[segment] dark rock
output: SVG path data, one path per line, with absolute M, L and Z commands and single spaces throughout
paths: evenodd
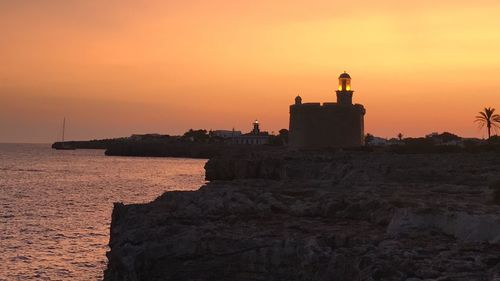
M 195 192 L 168 192 L 149 204 L 135 205 L 116 204 L 112 216 L 109 261 L 105 276 L 106 281 L 125 280 L 293 280 L 494 280 L 500 276 L 498 254 L 500 250 L 500 206 L 491 203 L 490 180 L 500 173 L 500 163 L 494 154 L 481 154 L 409 155 L 359 152 L 303 153 L 266 152 L 262 156 L 258 153 L 217 157 L 206 163 L 207 177 L 213 181 Z
M 492 189 L 493 193 L 493 202 L 496 204 L 500 205 L 500 180 L 496 181 L 495 181 L 490 184 L 490 189 Z

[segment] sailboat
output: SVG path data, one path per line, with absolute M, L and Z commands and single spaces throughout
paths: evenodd
M 65 143 L 65 125 L 66 121 L 65 117 L 63 120 L 62 133 L 62 140 L 58 146 L 57 144 L 53 147 L 57 150 L 75 150 L 76 148 L 70 144 L 69 143 Z

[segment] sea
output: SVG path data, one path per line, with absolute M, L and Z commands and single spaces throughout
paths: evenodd
M 74 150 L 68 151 L 54 150 L 47 144 L 0 144 L 0 281 L 24 280 L 101 280 L 107 261 L 105 254 L 108 250 L 110 220 L 114 202 L 133 203 L 145 203 L 153 200 L 165 192 L 176 190 L 196 190 L 205 183 L 203 166 L 207 160 L 174 158 L 105 157 L 103 150 Z

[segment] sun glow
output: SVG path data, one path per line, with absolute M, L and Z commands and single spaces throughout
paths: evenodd
M 471 120 L 476 112 L 485 106 L 500 107 L 500 64 L 499 1 L 485 0 L 478 4 L 463 0 L 423 1 L 384 0 L 374 2 L 366 1 L 306 0 L 246 1 L 215 0 L 185 1 L 162 0 L 140 1 L 26 1 L 0 0 L 0 103 L 0 141 L 25 141 L 52 142 L 58 134 L 58 124 L 64 115 L 71 120 L 68 138 L 84 139 L 123 136 L 141 132 L 182 133 L 190 128 L 245 130 L 254 118 L 259 118 L 264 130 L 275 131 L 288 127 L 288 106 L 299 93 L 305 101 L 332 101 L 339 73 L 346 69 L 356 78 L 354 102 L 364 104 L 367 110 L 366 131 L 379 136 L 395 136 L 399 131 L 410 137 L 436 131 L 449 131 L 466 136 L 482 136 Z M 351 83 L 346 83 L 344 90 L 352 91 Z M 471 72 L 482 74 L 469 77 Z

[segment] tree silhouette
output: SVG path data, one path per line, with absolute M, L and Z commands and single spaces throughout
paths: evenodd
M 479 123 L 480 128 L 487 127 L 488 137 L 489 140 L 491 137 L 491 129 L 492 127 L 495 131 L 500 128 L 500 115 L 494 113 L 496 109 L 489 107 L 488 108 L 484 108 L 484 110 L 480 112 L 478 116 L 476 116 L 475 122 Z
M 288 139 L 289 131 L 286 129 L 280 129 L 278 135 L 271 134 L 270 138 L 269 139 L 269 144 L 275 146 L 282 146 L 287 144 L 288 143 Z
M 290 132 L 286 129 L 282 129 L 280 130 L 279 131 L 279 136 L 283 141 L 284 143 L 288 143 L 289 133 Z
M 404 135 L 401 133 L 400 132 L 397 136 L 400 141 L 402 140 Z
M 365 136 L 365 144 L 367 145 L 373 141 L 374 140 L 374 136 L 372 134 L 368 133 Z
M 191 129 L 185 133 L 184 134 L 182 137 L 184 139 L 190 139 L 191 141 L 198 142 L 204 142 L 208 140 L 209 139 L 209 135 L 206 130 L 202 129 L 195 130 Z

